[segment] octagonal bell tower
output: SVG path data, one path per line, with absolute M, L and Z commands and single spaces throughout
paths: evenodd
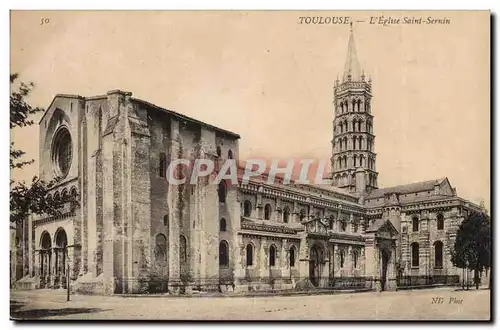
M 350 192 L 362 193 L 377 188 L 376 155 L 374 151 L 373 116 L 371 112 L 371 101 L 372 97 L 371 90 L 372 84 L 371 79 L 366 80 L 365 73 L 361 70 L 357 55 L 353 30 L 351 26 L 346 60 L 341 82 L 337 77 L 334 86 L 334 105 L 335 117 L 333 123 L 332 156 L 331 161 L 331 174 L 332 184 L 336 187 L 343 188 Z

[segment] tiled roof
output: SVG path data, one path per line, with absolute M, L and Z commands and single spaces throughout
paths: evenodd
M 142 100 L 137 98 L 133 98 L 133 100 L 144 104 L 155 109 L 173 116 L 179 118 L 177 119 L 183 120 L 201 125 L 222 133 L 226 134 L 238 139 L 240 138 L 240 135 L 236 133 L 217 127 L 201 121 L 174 111 L 160 107 L 147 101 Z
M 413 183 L 391 187 L 376 189 L 371 191 L 365 199 L 379 198 L 384 196 L 385 194 L 390 193 L 406 194 L 424 191 L 433 190 L 435 185 L 441 183 L 445 178 L 440 179 L 432 180 Z

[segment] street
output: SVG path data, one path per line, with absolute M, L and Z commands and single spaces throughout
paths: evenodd
M 260 297 L 179 297 L 158 296 L 144 297 L 124 297 L 114 296 L 110 297 L 73 295 L 70 302 L 66 302 L 65 290 L 11 291 L 11 317 L 15 319 L 75 319 L 178 320 L 490 320 L 490 290 L 485 289 L 465 291 L 458 291 L 454 288 L 440 288 L 410 291 L 353 293 L 326 295 L 286 296 Z

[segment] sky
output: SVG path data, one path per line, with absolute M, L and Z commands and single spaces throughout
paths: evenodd
M 353 21 L 357 52 L 361 67 L 372 80 L 376 165 L 380 187 L 448 177 L 460 196 L 490 208 L 490 18 L 489 12 L 387 12 L 217 11 L 205 12 L 119 11 L 45 12 L 11 11 L 11 72 L 18 72 L 22 81 L 33 81 L 36 87 L 29 99 L 30 104 L 47 108 L 56 94 L 101 95 L 112 89 L 128 90 L 136 97 L 240 134 L 240 159 L 255 157 L 285 159 L 302 157 L 328 160 L 331 156 L 333 109 L 333 85 L 336 78 L 342 76 L 347 49 L 349 25 L 299 24 L 300 16 L 348 16 Z M 38 159 L 38 125 L 11 131 L 11 140 L 31 158 Z M 391 25 L 369 24 L 371 17 L 448 17 L 450 25 L 397 24 Z M 13 179 L 28 180 L 39 171 L 36 163 L 24 170 L 12 172 Z

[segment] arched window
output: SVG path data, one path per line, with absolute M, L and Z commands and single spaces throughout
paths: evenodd
M 295 247 L 292 246 L 290 249 L 290 253 L 289 257 L 290 263 L 290 267 L 295 267 Z
M 435 267 L 438 268 L 442 268 L 443 266 L 443 243 L 440 241 L 436 241 L 434 244 L 434 255 Z
M 225 232 L 227 230 L 226 225 L 226 220 L 225 218 L 221 218 L 220 221 L 220 230 L 221 232 Z
M 163 218 L 163 222 L 164 226 L 168 226 L 169 224 L 169 216 L 167 213 Z
M 356 150 L 357 139 L 356 135 L 354 138 L 353 136 L 353 146 L 354 148 L 352 149 Z
M 358 141 L 359 141 L 359 149 L 362 150 L 363 146 L 363 137 L 361 136 Z
M 276 260 L 276 249 L 275 245 L 271 245 L 269 251 L 269 265 L 271 266 L 275 266 Z
M 187 262 L 187 241 L 185 236 L 181 235 L 180 234 L 179 243 L 179 260 L 182 264 L 183 263 Z
M 357 167 L 357 157 L 355 154 L 353 157 L 353 163 L 354 167 Z
M 264 220 L 270 220 L 271 212 L 271 206 L 270 204 L 266 204 L 264 208 Z
M 444 228 L 444 217 L 442 213 L 439 213 L 437 216 L 437 230 L 443 230 Z
M 345 220 L 341 220 L 340 223 L 341 227 L 341 231 L 346 231 L 347 225 Z
M 219 146 L 216 147 L 216 152 L 218 157 L 221 157 L 221 147 Z
M 227 188 L 225 180 L 221 180 L 221 181 L 218 186 L 218 192 L 219 202 L 221 203 L 225 203 L 226 199 L 227 192 Z
M 362 167 L 364 164 L 364 155 L 360 155 L 359 160 L 359 164 L 360 162 L 359 166 Z
M 358 222 L 354 222 L 353 225 L 353 232 L 356 233 L 357 233 L 359 225 L 358 226 Z
M 219 247 L 219 266 L 228 266 L 229 264 L 229 249 L 227 241 L 224 240 L 220 242 Z
M 243 215 L 246 217 L 250 217 L 251 215 L 251 211 L 252 205 L 250 201 L 249 200 L 245 200 L 244 203 L 244 211 Z
M 417 243 L 415 242 L 411 244 L 411 251 L 412 263 L 412 267 L 418 267 L 419 265 L 419 243 Z
M 357 103 L 357 111 L 360 112 L 361 110 L 361 100 L 358 100 Z
M 362 121 L 360 121 L 362 120 L 358 121 L 357 125 L 358 123 L 358 131 L 361 132 L 362 131 L 361 128 Z
M 419 221 L 418 217 L 413 217 L 412 220 L 412 231 L 414 232 L 418 232 L 419 228 Z
M 288 223 L 289 221 L 289 216 L 290 212 L 288 207 L 285 207 L 283 211 L 283 221 L 284 223 Z
M 156 235 L 155 242 L 156 247 L 155 248 L 155 260 L 158 262 L 162 262 L 166 261 L 167 244 L 167 240 L 165 235 L 160 233 Z
M 358 253 L 355 249 L 352 253 L 352 257 L 353 267 L 356 269 L 358 265 Z
M 233 154 L 232 150 L 228 150 L 228 159 L 233 159 Z
M 301 209 L 299 213 L 299 216 L 300 222 L 304 221 L 305 217 L 305 210 L 303 209 Z
M 344 267 L 345 257 L 345 251 L 344 249 L 340 249 L 340 268 L 343 268 Z
M 167 164 L 166 158 L 166 154 L 164 153 L 160 153 L 159 158 L 159 177 L 165 178 L 166 176 L 166 169 L 167 171 L 166 162 Z
M 252 266 L 253 264 L 253 245 L 251 244 L 247 244 L 246 249 L 246 265 L 248 266 Z
M 339 123 L 339 127 L 338 125 L 339 129 L 339 133 L 343 133 L 343 128 L 342 123 Z
M 353 127 L 355 133 L 356 131 L 356 124 L 357 120 L 355 118 L 352 123 L 353 123 Z
M 356 106 L 356 100 L 353 99 L 352 102 L 352 110 L 353 112 L 357 110 L 355 108 Z
M 60 128 L 55 136 L 52 149 L 52 159 L 55 166 L 56 164 L 57 175 L 61 177 L 65 177 L 68 173 L 71 165 L 72 155 L 72 143 L 71 136 L 68 129 L 64 127 Z

